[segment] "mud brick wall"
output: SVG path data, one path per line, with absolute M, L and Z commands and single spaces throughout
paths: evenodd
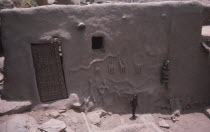
M 96 104 L 110 109 L 114 106 L 120 109 L 126 109 L 132 94 L 138 94 L 142 106 L 146 109 L 150 109 L 154 107 L 158 107 L 165 103 L 168 98 L 175 97 L 183 98 L 187 97 L 196 98 L 199 100 L 207 100 L 210 92 L 209 88 L 210 84 L 209 78 L 210 70 L 208 63 L 208 55 L 202 47 L 200 43 L 201 39 L 202 15 L 203 6 L 195 2 L 165 2 L 161 3 L 135 4 L 110 4 L 79 6 L 60 6 L 56 5 L 25 9 L 2 10 L 2 25 L 3 45 L 5 53 L 5 62 L 7 74 L 7 78 L 5 88 L 3 92 L 8 99 L 29 99 L 35 102 L 39 102 L 36 79 L 31 52 L 31 43 L 38 42 L 54 36 L 59 37 L 62 43 L 63 63 L 65 77 L 68 94 L 74 93 L 78 94 L 81 100 L 89 96 L 94 100 Z M 160 69 L 165 58 L 171 60 L 170 70 L 170 74 L 168 90 L 160 83 Z M 99 37 L 103 37 L 104 50 L 92 50 L 92 36 Z M 84 23 L 86 28 L 81 30 L 77 27 L 79 23 Z

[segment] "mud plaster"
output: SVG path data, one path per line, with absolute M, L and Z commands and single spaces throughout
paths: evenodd
M 65 6 L 57 5 L 47 6 L 25 9 L 7 9 L 2 11 L 2 40 L 5 53 L 5 62 L 7 74 L 7 80 L 3 94 L 9 99 L 29 99 L 35 102 L 39 102 L 30 44 L 36 42 L 50 41 L 54 37 L 59 37 L 62 42 L 63 60 L 63 64 L 66 83 L 68 94 L 74 93 L 78 94 L 81 100 L 89 96 L 94 100 L 96 104 L 109 108 L 118 107 L 118 109 L 127 109 L 132 94 L 138 94 L 141 106 L 148 109 L 161 105 L 163 100 L 172 97 L 184 97 L 188 96 L 197 98 L 209 96 L 209 89 L 210 83 L 209 79 L 210 69 L 207 64 L 208 60 L 207 55 L 200 44 L 201 36 L 201 13 L 203 6 L 195 2 L 164 2 L 162 3 L 134 4 L 110 4 L 79 6 Z M 171 59 L 171 66 L 169 84 L 169 90 L 167 90 L 160 84 L 160 68 L 164 59 Z M 91 40 L 92 36 L 102 36 L 104 39 L 104 52 L 97 50 L 92 50 L 92 45 Z M 77 25 L 82 22 L 87 26 L 84 30 L 78 30 Z

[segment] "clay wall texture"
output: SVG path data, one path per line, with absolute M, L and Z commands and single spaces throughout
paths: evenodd
M 195 2 L 165 2 L 161 3 L 135 4 L 110 4 L 79 6 L 60 6 L 56 5 L 25 9 L 2 10 L 2 27 L 3 43 L 5 58 L 5 63 L 7 74 L 7 78 L 3 94 L 10 99 L 29 99 L 35 102 L 39 102 L 35 74 L 31 52 L 31 43 L 35 43 L 45 41 L 52 36 L 58 37 L 62 40 L 63 64 L 65 77 L 68 94 L 74 93 L 78 94 L 81 100 L 86 97 L 90 96 L 96 101 L 98 105 L 109 106 L 109 108 L 118 106 L 119 109 L 124 109 L 127 105 L 132 94 L 138 94 L 141 104 L 145 109 L 162 105 L 167 98 L 175 97 L 184 98 L 190 97 L 199 100 L 208 100 L 210 89 L 210 79 L 209 81 L 210 69 L 208 63 L 208 54 L 202 47 L 200 43 L 201 39 L 202 15 L 203 6 Z M 169 87 L 167 91 L 160 82 L 160 68 L 163 62 L 167 57 L 171 61 L 170 72 Z M 105 52 L 92 50 L 92 36 L 103 36 Z M 86 25 L 86 30 L 78 30 L 77 25 L 82 22 Z M 125 72 L 121 71 L 125 68 Z

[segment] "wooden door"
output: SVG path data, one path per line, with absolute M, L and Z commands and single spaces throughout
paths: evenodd
M 67 92 L 66 90 L 64 77 L 62 65 L 61 58 L 59 54 L 59 45 L 56 43 L 49 43 L 45 44 L 32 44 L 31 46 L 33 59 L 36 76 L 37 85 L 39 93 L 40 99 L 42 102 L 60 99 L 67 98 Z

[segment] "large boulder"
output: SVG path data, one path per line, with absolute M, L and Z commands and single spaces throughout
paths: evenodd
M 20 114 L 22 115 L 15 115 L 10 118 L 2 124 L 0 124 L 0 132 L 36 132 L 37 128 L 37 124 L 36 120 L 32 117 L 28 115 L 24 114 Z
M 2 116 L 8 114 L 15 114 L 23 112 L 28 111 L 31 109 L 32 103 L 29 101 L 12 101 L 0 100 L 0 107 L 1 105 L 0 110 L 0 116 Z
M 91 112 L 87 114 L 87 119 L 93 124 L 99 126 L 101 125 L 101 122 L 100 113 L 99 113 L 95 111 Z

